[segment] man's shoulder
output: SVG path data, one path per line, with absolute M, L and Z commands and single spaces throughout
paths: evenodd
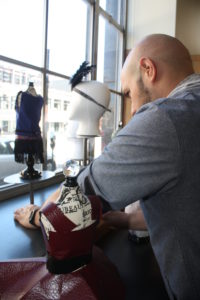
M 128 123 L 120 132 L 121 134 L 126 135 L 131 135 L 134 133 L 138 133 L 139 135 L 150 134 L 153 132 L 159 134 L 157 135 L 161 135 L 168 134 L 174 132 L 174 127 L 170 117 L 167 112 L 163 109 L 162 108 L 164 102 L 169 100 L 163 98 L 153 102 L 147 104 L 142 106 L 138 111 L 132 118 Z
M 132 134 L 132 132 L 137 132 L 141 134 L 148 132 L 149 134 L 153 133 L 159 136 L 175 134 L 179 132 L 185 133 L 186 127 L 188 131 L 188 127 L 193 128 L 194 132 L 200 127 L 200 98 L 190 93 L 187 97 L 179 98 L 162 98 L 149 103 L 142 106 L 125 127 L 123 132 L 126 136 L 126 134 Z
M 136 115 L 141 117 L 144 118 L 152 118 L 161 117 L 165 115 L 166 116 L 171 119 L 171 118 L 180 116 L 182 118 L 186 117 L 186 115 L 191 113 L 192 112 L 200 115 L 200 95 L 194 92 L 188 91 L 189 92 L 179 95 L 179 97 L 173 97 L 161 98 L 144 105 L 139 109 Z
M 161 122 L 162 124 L 163 118 L 167 117 L 166 111 L 165 107 L 169 107 L 171 104 L 171 99 L 165 98 L 161 98 L 154 101 L 148 103 L 142 106 L 133 117 L 132 120 L 134 123 L 137 122 L 146 122 L 152 124 L 150 123 Z

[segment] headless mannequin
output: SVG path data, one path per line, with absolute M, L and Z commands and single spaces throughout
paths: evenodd
M 32 82 L 30 82 L 28 89 L 24 92 L 19 92 L 17 96 L 16 101 L 15 107 L 17 120 L 16 130 L 15 149 L 14 148 L 15 155 L 15 161 L 22 163 L 26 162 L 29 168 L 21 172 L 21 177 L 24 179 L 31 179 L 40 177 L 41 175 L 38 171 L 34 170 L 33 166 L 35 162 L 43 162 L 43 145 L 39 123 L 41 114 L 41 110 L 43 105 L 43 98 L 37 94 Z

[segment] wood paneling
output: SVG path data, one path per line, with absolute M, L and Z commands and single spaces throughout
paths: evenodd
M 127 124 L 131 117 L 131 100 L 129 98 L 125 97 L 124 96 L 123 105 L 123 126 L 125 126 Z
M 192 59 L 193 65 L 195 72 L 196 73 L 200 73 L 200 55 L 192 55 L 191 57 Z
M 125 126 L 127 124 L 131 117 L 131 102 L 129 98 L 124 97 L 123 102 L 123 126 Z M 132 49 L 127 49 L 125 54 L 127 58 L 128 55 L 131 50 Z

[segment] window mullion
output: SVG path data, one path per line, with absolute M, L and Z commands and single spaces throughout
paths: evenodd
M 47 45 L 48 31 L 48 16 L 49 4 L 49 0 L 46 0 L 45 5 L 45 27 L 44 46 L 44 62 L 43 81 L 43 96 L 44 100 L 43 113 L 43 120 L 42 124 L 43 130 L 43 136 L 44 156 L 44 162 L 43 167 L 45 171 L 47 168 L 47 138 L 48 124 L 46 120 L 47 120 L 48 107 L 48 103 L 47 98 L 48 100 L 47 81 L 47 73 L 48 61 L 49 61 Z

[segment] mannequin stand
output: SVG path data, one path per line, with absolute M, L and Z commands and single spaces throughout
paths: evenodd
M 87 164 L 87 153 L 88 149 L 87 148 L 88 138 L 83 138 L 83 145 L 84 153 L 83 162 L 83 166 L 86 166 Z
M 32 154 L 28 154 L 28 159 L 26 160 L 27 168 L 25 170 L 21 171 L 20 175 L 22 179 L 26 180 L 26 179 L 28 180 L 33 179 L 37 179 L 41 177 L 41 172 L 38 171 L 34 169 L 34 159 Z

